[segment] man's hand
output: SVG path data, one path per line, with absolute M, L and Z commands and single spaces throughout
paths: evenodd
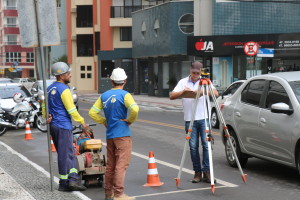
M 84 123 L 83 125 L 82 123 L 83 131 L 83 132 L 91 137 L 91 139 L 94 139 L 94 136 L 93 131 L 89 126 Z
M 120 119 L 120 121 L 123 121 L 127 123 L 129 127 L 132 123 L 127 120 L 129 119 Z
M 49 114 L 48 119 L 46 121 L 49 125 L 51 123 L 53 118 L 51 114 Z

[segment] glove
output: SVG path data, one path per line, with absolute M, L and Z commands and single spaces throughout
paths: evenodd
M 86 126 L 83 130 L 83 132 L 89 136 L 90 136 L 91 139 L 95 139 L 94 138 L 93 130 L 88 126 Z

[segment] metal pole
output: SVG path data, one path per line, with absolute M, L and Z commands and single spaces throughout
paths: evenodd
M 45 68 L 46 68 L 44 57 L 44 51 L 43 46 L 41 40 L 41 34 L 39 30 L 40 24 L 38 13 L 38 0 L 34 0 L 35 11 L 36 21 L 37 21 L 38 45 L 40 48 L 40 52 L 42 67 L 43 87 L 44 95 L 45 99 L 44 101 L 46 113 L 46 118 L 47 120 L 49 116 L 48 107 L 48 98 L 46 80 L 46 72 Z M 52 159 L 51 143 L 50 136 L 50 131 L 49 124 L 47 124 L 47 136 L 48 144 L 49 162 L 50 174 L 50 178 L 51 184 L 50 182 L 51 187 L 51 191 L 53 191 L 53 180 Z

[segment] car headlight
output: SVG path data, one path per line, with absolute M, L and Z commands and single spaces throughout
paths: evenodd
M 39 95 L 39 99 L 40 101 L 44 101 L 45 98 L 43 94 L 41 95 Z
M 76 94 L 74 94 L 72 95 L 74 103 L 76 103 L 78 100 L 78 95 Z

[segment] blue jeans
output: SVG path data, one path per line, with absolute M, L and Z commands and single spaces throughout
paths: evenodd
M 191 158 L 193 165 L 193 169 L 195 172 L 208 171 L 209 171 L 209 161 L 208 148 L 208 144 L 206 140 L 205 125 L 205 121 L 204 119 L 202 120 L 195 120 L 193 126 L 191 134 L 191 138 L 189 141 L 190 150 Z M 203 152 L 202 157 L 203 155 L 202 164 L 202 169 L 201 166 L 199 151 L 199 138 L 200 136 Z M 189 127 L 190 123 L 190 121 L 186 121 L 185 124 L 185 130 L 187 131 Z

